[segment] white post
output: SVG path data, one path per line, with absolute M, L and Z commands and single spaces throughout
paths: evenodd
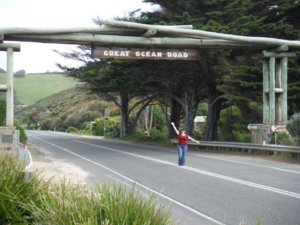
M 6 102 L 6 126 L 11 127 L 15 126 L 14 125 L 14 96 L 13 77 L 13 48 L 8 48 L 7 51 L 7 72 L 6 81 L 7 85 Z

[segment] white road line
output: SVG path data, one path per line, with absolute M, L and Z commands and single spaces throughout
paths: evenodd
M 231 177 L 218 174 L 186 166 L 182 167 L 180 167 L 180 168 L 191 171 L 201 174 L 233 182 L 253 187 L 284 195 L 300 199 L 300 194 L 280 189 L 251 182 Z M 91 146 L 98 147 L 102 149 L 128 155 L 135 157 L 144 159 L 164 164 L 177 167 L 177 164 L 162 160 L 145 156 L 133 153 L 126 152 L 122 151 L 112 148 L 106 147 L 99 145 L 95 144 L 91 144 L 87 142 L 81 141 L 77 141 L 75 142 L 86 144 Z
M 155 190 L 140 183 L 126 176 L 121 174 L 118 172 L 111 169 L 92 160 L 73 152 L 67 149 L 47 141 L 41 138 L 35 136 L 33 137 L 37 139 L 64 151 L 77 157 L 87 161 L 104 169 L 127 180 L 132 183 L 141 187 L 144 189 L 149 191 L 175 204 L 184 208 L 189 211 L 193 212 L 201 217 L 206 219 L 216 224 L 221 225 L 227 225 L 223 223 L 198 211 L 197 210 L 174 199 Z
M 275 167 L 262 165 L 258 164 L 243 162 L 241 161 L 231 160 L 215 157 L 209 156 L 205 156 L 200 154 L 188 153 L 188 155 L 192 155 L 194 156 L 207 158 L 212 159 L 223 161 L 225 161 L 235 163 L 241 164 L 254 166 L 259 167 L 265 168 L 272 169 L 276 170 L 281 171 L 292 173 L 300 174 L 300 171 L 298 171 L 286 169 Z

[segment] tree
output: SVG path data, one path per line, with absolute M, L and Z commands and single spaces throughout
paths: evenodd
M 26 73 L 27 72 L 23 69 L 21 70 L 20 70 L 14 73 L 14 77 L 16 77 L 20 78 L 25 77 Z
M 151 13 L 142 14 L 140 21 L 145 22 L 161 24 L 192 24 L 195 29 L 200 29 L 210 31 L 244 35 L 274 37 L 289 39 L 296 39 L 300 36 L 299 21 L 299 15 L 300 5 L 299 1 L 272 1 L 268 0 L 262 1 L 255 1 L 249 0 L 245 1 L 237 0 L 222 1 L 196 0 L 185 1 L 179 0 L 148 0 L 144 1 L 161 5 L 161 10 Z M 208 114 L 207 125 L 204 139 L 209 140 L 213 140 L 217 139 L 217 123 L 221 110 L 233 104 L 237 105 L 243 113 L 244 119 L 248 121 L 258 122 L 260 113 L 259 113 L 261 102 L 261 62 L 256 51 L 247 49 L 243 50 L 229 50 L 225 51 L 207 50 L 201 50 L 202 57 L 199 63 L 201 70 L 199 74 L 205 82 L 207 90 Z M 299 72 L 299 66 L 295 66 L 292 60 L 289 81 L 289 107 L 294 109 L 297 108 L 295 101 L 300 99 L 297 91 L 300 87 L 295 78 L 294 69 Z
M 125 136 L 132 133 L 137 121 L 143 110 L 154 98 L 142 85 L 143 81 L 135 71 L 135 68 L 138 62 L 128 62 L 113 60 L 112 61 L 87 59 L 84 56 L 85 53 L 79 50 L 76 54 L 72 53 L 63 53 L 64 56 L 78 60 L 84 61 L 85 65 L 79 68 L 70 68 L 59 65 L 62 68 L 69 73 L 69 75 L 89 84 L 91 91 L 99 94 L 114 102 L 120 109 L 121 115 L 121 124 L 120 135 Z M 133 111 L 138 108 L 138 109 L 135 115 L 130 120 L 130 115 L 133 115 Z

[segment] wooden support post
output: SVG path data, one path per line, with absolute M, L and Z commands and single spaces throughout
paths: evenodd
M 287 77 L 288 63 L 288 59 L 287 57 L 283 57 L 281 60 L 281 72 L 282 70 L 281 79 L 281 87 L 283 90 L 281 104 L 281 112 L 282 112 L 281 116 L 280 120 L 281 119 L 280 124 L 286 124 L 287 122 L 287 113 L 288 115 L 287 108 L 287 88 L 288 90 L 287 81 Z
M 282 105 L 281 107 L 282 99 L 281 83 L 282 69 L 281 65 L 281 61 L 280 59 L 276 59 L 275 66 L 275 124 L 281 124 L 281 118 L 280 120 L 282 113 Z
M 263 63 L 263 124 L 269 124 L 270 122 L 270 118 L 269 101 L 269 62 L 268 60 L 264 60 Z
M 269 70 L 269 99 L 270 121 L 269 119 L 270 124 L 275 124 L 275 57 L 271 57 L 270 59 Z
M 8 48 L 7 51 L 7 73 L 6 80 L 7 84 L 6 103 L 6 126 L 11 127 L 15 126 L 14 125 L 14 118 L 13 120 L 14 114 L 14 96 L 13 77 L 13 48 Z
M 263 51 L 263 56 L 267 59 L 264 59 L 263 64 L 263 124 L 268 125 L 281 124 L 283 125 L 287 123 L 287 109 L 288 105 L 287 100 L 287 94 L 288 86 L 287 82 L 288 70 L 288 57 L 294 57 L 297 55 L 295 53 L 287 52 L 271 52 Z M 281 47 L 276 50 L 281 50 Z

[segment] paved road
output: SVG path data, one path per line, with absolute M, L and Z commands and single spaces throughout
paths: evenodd
M 118 182 L 138 187 L 145 193 L 153 193 L 158 196 L 161 201 L 167 204 L 171 204 L 173 214 L 180 224 L 193 225 L 229 224 L 236 225 L 240 224 L 253 225 L 261 218 L 264 225 L 300 225 L 300 165 L 269 161 L 247 157 L 190 151 L 187 155 L 186 166 L 182 167 L 177 166 L 177 153 L 175 148 L 136 144 L 79 137 L 74 135 L 55 132 L 39 131 L 28 131 L 29 141 L 50 152 L 54 157 L 65 160 L 77 166 L 90 173 L 91 177 L 102 182 Z

